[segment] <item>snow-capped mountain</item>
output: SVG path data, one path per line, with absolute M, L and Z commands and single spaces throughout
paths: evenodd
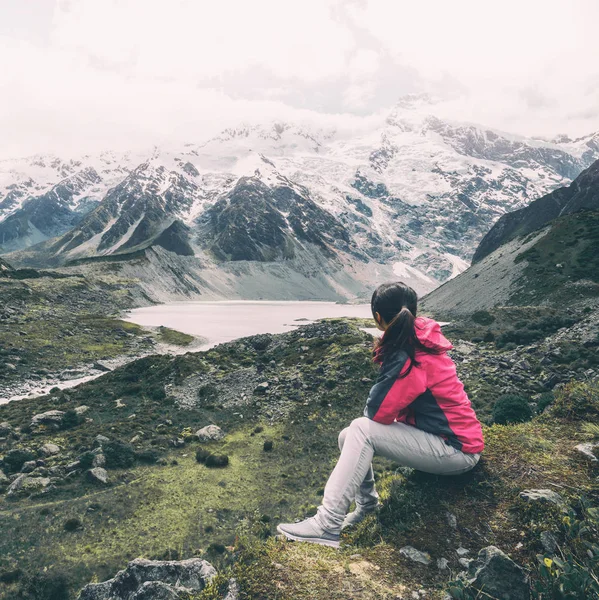
M 240 261 L 281 262 L 307 256 L 336 265 L 376 265 L 389 267 L 396 276 L 413 278 L 424 291 L 466 269 L 479 241 L 501 215 L 519 208 L 569 182 L 599 157 L 599 133 L 575 141 L 563 136 L 550 141 L 516 136 L 470 124 L 449 122 L 434 115 L 436 105 L 424 96 L 403 97 L 378 129 L 355 135 L 291 123 L 239 126 L 203 143 L 154 150 L 144 158 L 130 154 L 105 153 L 75 161 L 47 160 L 41 176 L 32 163 L 11 161 L 11 171 L 0 176 L 0 252 L 25 247 L 56 234 L 60 236 L 10 256 L 13 264 L 62 264 L 76 259 L 122 255 L 153 247 L 218 265 Z M 53 205 L 47 195 L 53 193 L 49 167 L 67 178 L 95 171 L 98 181 L 91 180 L 63 201 L 71 212 L 58 227 L 41 230 L 31 218 Z M 18 221 L 21 225 L 6 246 L 1 229 Z M 21 234 L 28 228 L 43 235 Z

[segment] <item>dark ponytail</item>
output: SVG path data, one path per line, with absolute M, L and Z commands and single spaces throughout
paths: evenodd
M 401 377 L 405 377 L 411 370 L 413 366 L 418 366 L 419 364 L 415 357 L 416 349 L 430 353 L 437 353 L 439 352 L 422 344 L 416 335 L 415 324 L 417 313 L 417 294 L 412 288 L 401 282 L 383 284 L 374 291 L 371 301 L 371 308 L 374 319 L 377 311 L 387 325 L 384 335 L 375 342 L 375 354 L 376 360 L 381 362 L 392 353 L 402 350 L 408 354 L 410 361 L 408 369 Z

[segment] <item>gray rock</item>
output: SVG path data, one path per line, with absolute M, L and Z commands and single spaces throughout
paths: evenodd
M 51 482 L 50 478 L 44 477 L 33 477 L 27 474 L 22 474 L 15 479 L 10 486 L 7 493 L 9 497 L 20 495 L 27 495 L 42 491 L 48 488 Z
M 61 448 L 57 445 L 52 443 L 46 443 L 40 448 L 40 452 L 42 455 L 47 457 L 52 456 L 59 454 Z
M 33 472 L 36 468 L 37 464 L 35 460 L 29 460 L 31 461 L 27 461 L 22 465 L 21 470 L 22 473 L 29 473 Z
M 431 561 L 431 557 L 428 553 L 420 551 L 415 548 L 411 546 L 405 546 L 400 549 L 400 553 L 415 562 L 418 562 L 425 565 L 429 565 Z
M 102 445 L 109 442 L 110 441 L 108 437 L 104 436 L 105 435 L 98 434 L 95 438 L 94 440 L 96 444 L 101 446 Z
M 469 550 L 463 547 L 459 547 L 456 551 L 459 556 L 462 557 L 466 556 L 469 552 Z
M 267 382 L 263 382 L 259 384 L 258 384 L 254 390 L 254 394 L 257 395 L 265 395 L 269 388 L 269 383 Z
M 568 507 L 566 502 L 560 494 L 550 489 L 532 489 L 530 490 L 525 490 L 520 493 L 520 498 L 529 502 L 550 503 L 560 507 L 563 511 L 567 512 Z
M 599 450 L 599 443 L 582 443 L 575 446 L 575 450 L 582 454 L 586 458 L 592 462 L 599 462 L 599 460 L 595 454 L 595 450 Z
M 95 482 L 104 484 L 108 483 L 108 473 L 104 468 L 100 467 L 94 467 L 87 472 L 89 480 Z
M 436 560 L 437 568 L 440 570 L 444 570 L 448 568 L 449 564 L 448 560 L 444 558 L 440 558 Z
M 202 442 L 214 440 L 216 441 L 221 439 L 225 437 L 225 433 L 221 429 L 221 428 L 215 425 L 209 425 L 204 427 L 196 432 L 198 439 Z
M 126 569 L 118 572 L 113 579 L 99 584 L 88 584 L 81 592 L 78 600 L 151 600 L 177 598 L 178 596 L 167 595 L 172 589 L 176 592 L 201 592 L 216 574 L 214 567 L 206 561 L 195 558 L 182 561 L 152 561 L 144 559 L 137 559 L 129 563 Z M 154 591 L 160 595 L 150 596 L 145 593 L 150 590 Z M 163 585 L 153 586 L 143 585 L 152 582 L 158 582 Z
M 558 541 L 557 537 L 554 532 L 550 531 L 543 531 L 540 535 L 540 540 L 545 552 L 552 554 L 557 550 L 558 545 Z
M 240 591 L 237 583 L 235 579 L 231 578 L 229 581 L 229 585 L 227 593 L 223 600 L 238 600 Z
M 457 529 L 457 518 L 454 513 L 447 512 L 446 515 L 446 519 L 450 527 L 454 528 L 452 529 Z
M 79 416 L 81 416 L 86 413 L 89 409 L 89 406 L 84 405 L 80 405 L 82 406 L 79 406 L 74 409 L 75 413 Z
M 128 600 L 179 600 L 181 596 L 179 593 L 183 588 L 176 588 L 163 582 L 155 581 L 150 582 L 145 582 L 132 594 L 128 598 Z
M 10 424 L 7 422 L 1 422 L 0 425 L 0 437 L 5 437 L 9 435 L 14 431 Z
M 94 456 L 92 463 L 92 467 L 104 467 L 106 463 L 106 459 L 104 454 L 103 453 L 99 453 Z
M 95 361 L 97 362 L 93 363 L 92 368 L 104 372 L 108 372 L 112 370 L 107 364 L 102 361 Z
M 476 560 L 471 562 L 466 579 L 469 585 L 473 588 L 499 600 L 530 600 L 530 589 L 529 578 L 523 569 L 498 548 L 494 546 L 488 546 L 480 551 Z
M 61 427 L 64 414 L 64 411 L 56 410 L 51 410 L 44 413 L 37 414 L 32 417 L 31 426 L 33 429 L 41 427 L 39 426 L 44 426 L 55 429 L 59 429 Z
M 8 485 L 10 481 L 9 479 L 1 469 L 0 471 L 0 488 Z

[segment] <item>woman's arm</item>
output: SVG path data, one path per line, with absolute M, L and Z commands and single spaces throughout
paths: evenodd
M 424 370 L 416 367 L 412 368 L 410 372 L 406 377 L 399 379 L 400 374 L 404 373 L 409 367 L 409 359 L 406 352 L 402 351 L 393 354 L 384 360 L 378 377 L 369 394 L 366 406 L 363 414 L 370 419 L 385 424 L 392 424 L 400 410 L 404 409 L 426 390 L 426 376 Z

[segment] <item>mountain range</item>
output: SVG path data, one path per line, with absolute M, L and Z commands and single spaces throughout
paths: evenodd
M 353 298 L 380 278 L 403 278 L 423 294 L 466 269 L 480 241 L 498 219 L 519 209 L 569 183 L 599 158 L 599 133 L 573 140 L 564 136 L 551 140 L 523 138 L 467 123 L 448 122 L 435 116 L 436 104 L 427 96 L 409 96 L 402 99 L 375 131 L 355 135 L 283 122 L 229 129 L 207 142 L 170 149 L 156 149 L 147 154 L 109 152 L 66 160 L 48 156 L 0 162 L 0 249 L 15 266 L 108 265 L 146 277 L 162 277 L 164 298 L 172 284 L 187 293 L 224 293 L 233 280 L 262 278 L 263 291 L 274 289 L 282 280 L 304 286 L 306 297 Z M 239 293 L 255 296 L 244 283 Z

